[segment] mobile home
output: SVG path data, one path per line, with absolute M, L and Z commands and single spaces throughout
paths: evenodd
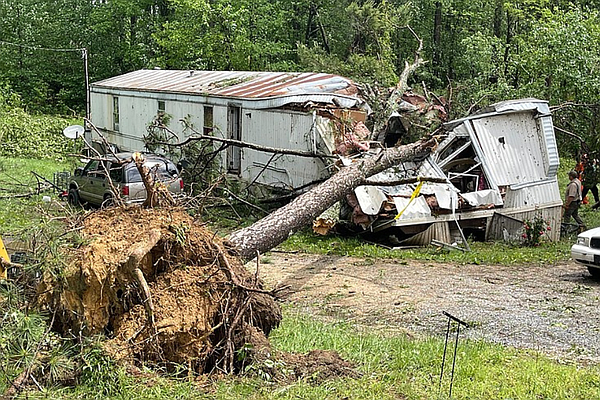
M 280 155 L 237 146 L 230 146 L 220 158 L 222 170 L 250 182 L 292 190 L 305 187 L 330 175 L 328 159 L 317 157 L 331 155 L 340 136 L 340 121 L 363 122 L 369 110 L 367 104 L 359 97 L 357 88 L 350 80 L 336 75 L 316 73 L 237 72 L 162 70 L 138 70 L 91 84 L 91 121 L 101 134 L 121 151 L 145 151 L 144 139 L 149 124 L 159 116 L 168 116 L 168 126 L 177 136 L 176 140 L 182 142 L 198 133 L 207 134 L 261 146 L 301 151 L 312 154 L 316 157 L 302 157 L 290 155 Z M 88 140 L 98 140 L 93 130 Z

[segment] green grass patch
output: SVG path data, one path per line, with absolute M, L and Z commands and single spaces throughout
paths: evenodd
M 440 338 L 413 339 L 406 336 L 386 337 L 367 328 L 359 330 L 343 322 L 332 324 L 321 323 L 308 316 L 288 311 L 282 326 L 272 334 L 272 340 L 278 349 L 295 352 L 306 352 L 315 348 L 337 350 L 344 358 L 354 361 L 364 375 L 359 381 L 364 381 L 355 388 L 353 383 L 343 387 L 353 393 L 339 393 L 350 398 L 393 399 L 403 395 L 410 399 L 437 399 L 444 342 Z M 600 397 L 600 369 L 596 367 L 583 368 L 558 363 L 538 354 L 524 352 L 481 341 L 470 341 L 464 340 L 459 343 L 452 398 L 461 399 L 590 399 Z M 442 383 L 442 392 L 447 393 L 450 376 L 444 376 Z M 365 393 L 360 390 L 361 384 L 365 384 Z
M 38 181 L 30 171 L 34 171 L 52 182 L 55 173 L 62 171 L 73 171 L 74 162 L 45 159 L 35 159 L 0 157 L 0 234 L 13 234 L 17 232 L 31 229 L 39 224 L 41 215 L 48 206 L 43 204 L 42 198 L 45 194 L 56 199 L 57 193 L 50 189 L 37 195 Z M 16 195 L 28 195 L 27 197 L 12 197 Z
M 539 247 L 526 247 L 500 242 L 483 242 L 469 241 L 471 252 L 465 252 L 443 249 L 433 246 L 410 249 L 390 250 L 383 247 L 368 243 L 358 238 L 351 238 L 335 236 L 320 236 L 313 233 L 309 230 L 305 230 L 292 236 L 277 248 L 286 251 L 295 251 L 299 249 L 308 253 L 366 258 L 402 260 L 418 260 L 444 262 L 453 262 L 465 264 L 500 264 L 504 265 L 530 263 L 552 264 L 568 260 L 573 241 L 570 237 L 557 242 L 543 242 Z
M 439 382 L 444 344 L 443 338 L 414 339 L 404 335 L 391 336 L 363 328 L 359 329 L 343 322 L 323 323 L 310 316 L 286 309 L 282 325 L 271 334 L 272 343 L 278 351 L 305 353 L 313 349 L 336 350 L 345 359 L 353 363 L 361 376 L 355 379 L 342 377 L 316 383 L 311 377 L 291 383 L 281 383 L 254 377 L 230 377 L 214 381 L 197 380 L 193 377 L 181 379 L 161 377 L 152 374 L 136 378 L 115 366 L 98 354 L 87 355 L 85 373 L 79 386 L 73 388 L 49 389 L 40 397 L 51 399 L 84 398 L 122 399 L 133 398 L 156 399 L 296 399 L 407 399 L 414 400 L 447 398 L 450 380 L 451 358 L 447 362 L 441 388 Z M 452 395 L 453 399 L 487 400 L 492 399 L 600 399 L 600 370 L 597 366 L 584 367 L 559 363 L 537 353 L 520 351 L 485 342 L 460 339 L 458 348 Z

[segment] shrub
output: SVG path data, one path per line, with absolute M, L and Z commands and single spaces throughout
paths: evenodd
M 523 245 L 532 247 L 535 246 L 539 246 L 542 237 L 546 232 L 551 230 L 551 228 L 548 221 L 547 221 L 538 215 L 533 218 L 532 220 L 526 219 L 523 222 L 524 234 L 523 232 L 522 236 L 524 240 Z

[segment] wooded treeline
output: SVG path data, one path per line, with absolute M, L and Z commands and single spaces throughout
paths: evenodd
M 406 26 L 410 25 L 424 44 L 422 56 L 428 62 L 414 73 L 410 82 L 417 91 L 428 90 L 449 99 L 451 118 L 463 116 L 470 109 L 501 100 L 530 96 L 549 100 L 556 109 L 555 122 L 558 127 L 583 137 L 593 148 L 597 148 L 597 125 L 600 102 L 600 1 L 491 0 L 424 0 L 417 2 L 403 0 L 82 0 L 0 0 L 0 103 L 18 104 L 31 112 L 58 114 L 82 114 L 84 109 L 84 71 L 81 48 L 86 48 L 89 55 L 90 80 L 94 81 L 141 68 L 220 70 L 308 71 L 337 73 L 362 82 L 387 86 L 395 84 L 406 60 L 413 57 L 418 42 Z M 562 149 L 576 150 L 579 142 L 557 135 Z

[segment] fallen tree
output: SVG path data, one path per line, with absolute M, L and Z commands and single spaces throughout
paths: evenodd
M 255 275 L 244 268 L 244 262 L 254 258 L 278 245 L 360 185 L 369 184 L 371 176 L 407 161 L 420 161 L 427 157 L 436 144 L 435 139 L 424 139 L 407 145 L 364 152 L 345 165 L 336 165 L 338 171 L 330 178 L 249 227 L 233 232 L 225 240 L 206 229 L 200 220 L 192 218 L 183 210 L 174 208 L 167 202 L 167 207 L 145 208 L 120 206 L 89 213 L 71 228 L 81 236 L 74 248 L 64 250 L 68 259 L 67 267 L 58 276 L 46 274 L 38 289 L 38 305 L 57 316 L 53 328 L 74 337 L 104 333 L 110 338 L 105 347 L 115 358 L 139 365 L 151 364 L 167 370 L 174 370 L 182 365 L 197 373 L 217 370 L 229 373 L 242 370 L 250 362 L 272 357 L 267 334 L 281 322 L 281 310 L 275 298 L 281 288 L 265 289 L 259 278 L 259 256 Z M 153 181 L 143 181 L 149 193 L 147 207 L 156 206 L 160 201 L 153 193 Z M 421 63 L 420 57 L 416 57 L 415 65 L 406 65 L 407 75 Z M 402 92 L 408 75 L 404 76 L 393 93 Z M 397 95 L 387 103 L 389 109 L 397 103 Z M 148 173 L 137 163 L 142 176 Z M 263 148 L 262 151 L 278 151 L 281 149 Z
M 234 232 L 227 239 L 243 259 L 251 259 L 259 253 L 267 251 L 284 241 L 293 233 L 302 227 L 312 223 L 312 220 L 330 207 L 359 185 L 367 183 L 368 178 L 378 173 L 403 162 L 423 160 L 435 145 L 435 140 L 422 140 L 415 143 L 394 148 L 385 149 L 375 156 L 365 157 L 354 162 L 349 166 L 343 168 L 329 179 L 307 192 L 301 195 L 291 202 L 248 227 Z

